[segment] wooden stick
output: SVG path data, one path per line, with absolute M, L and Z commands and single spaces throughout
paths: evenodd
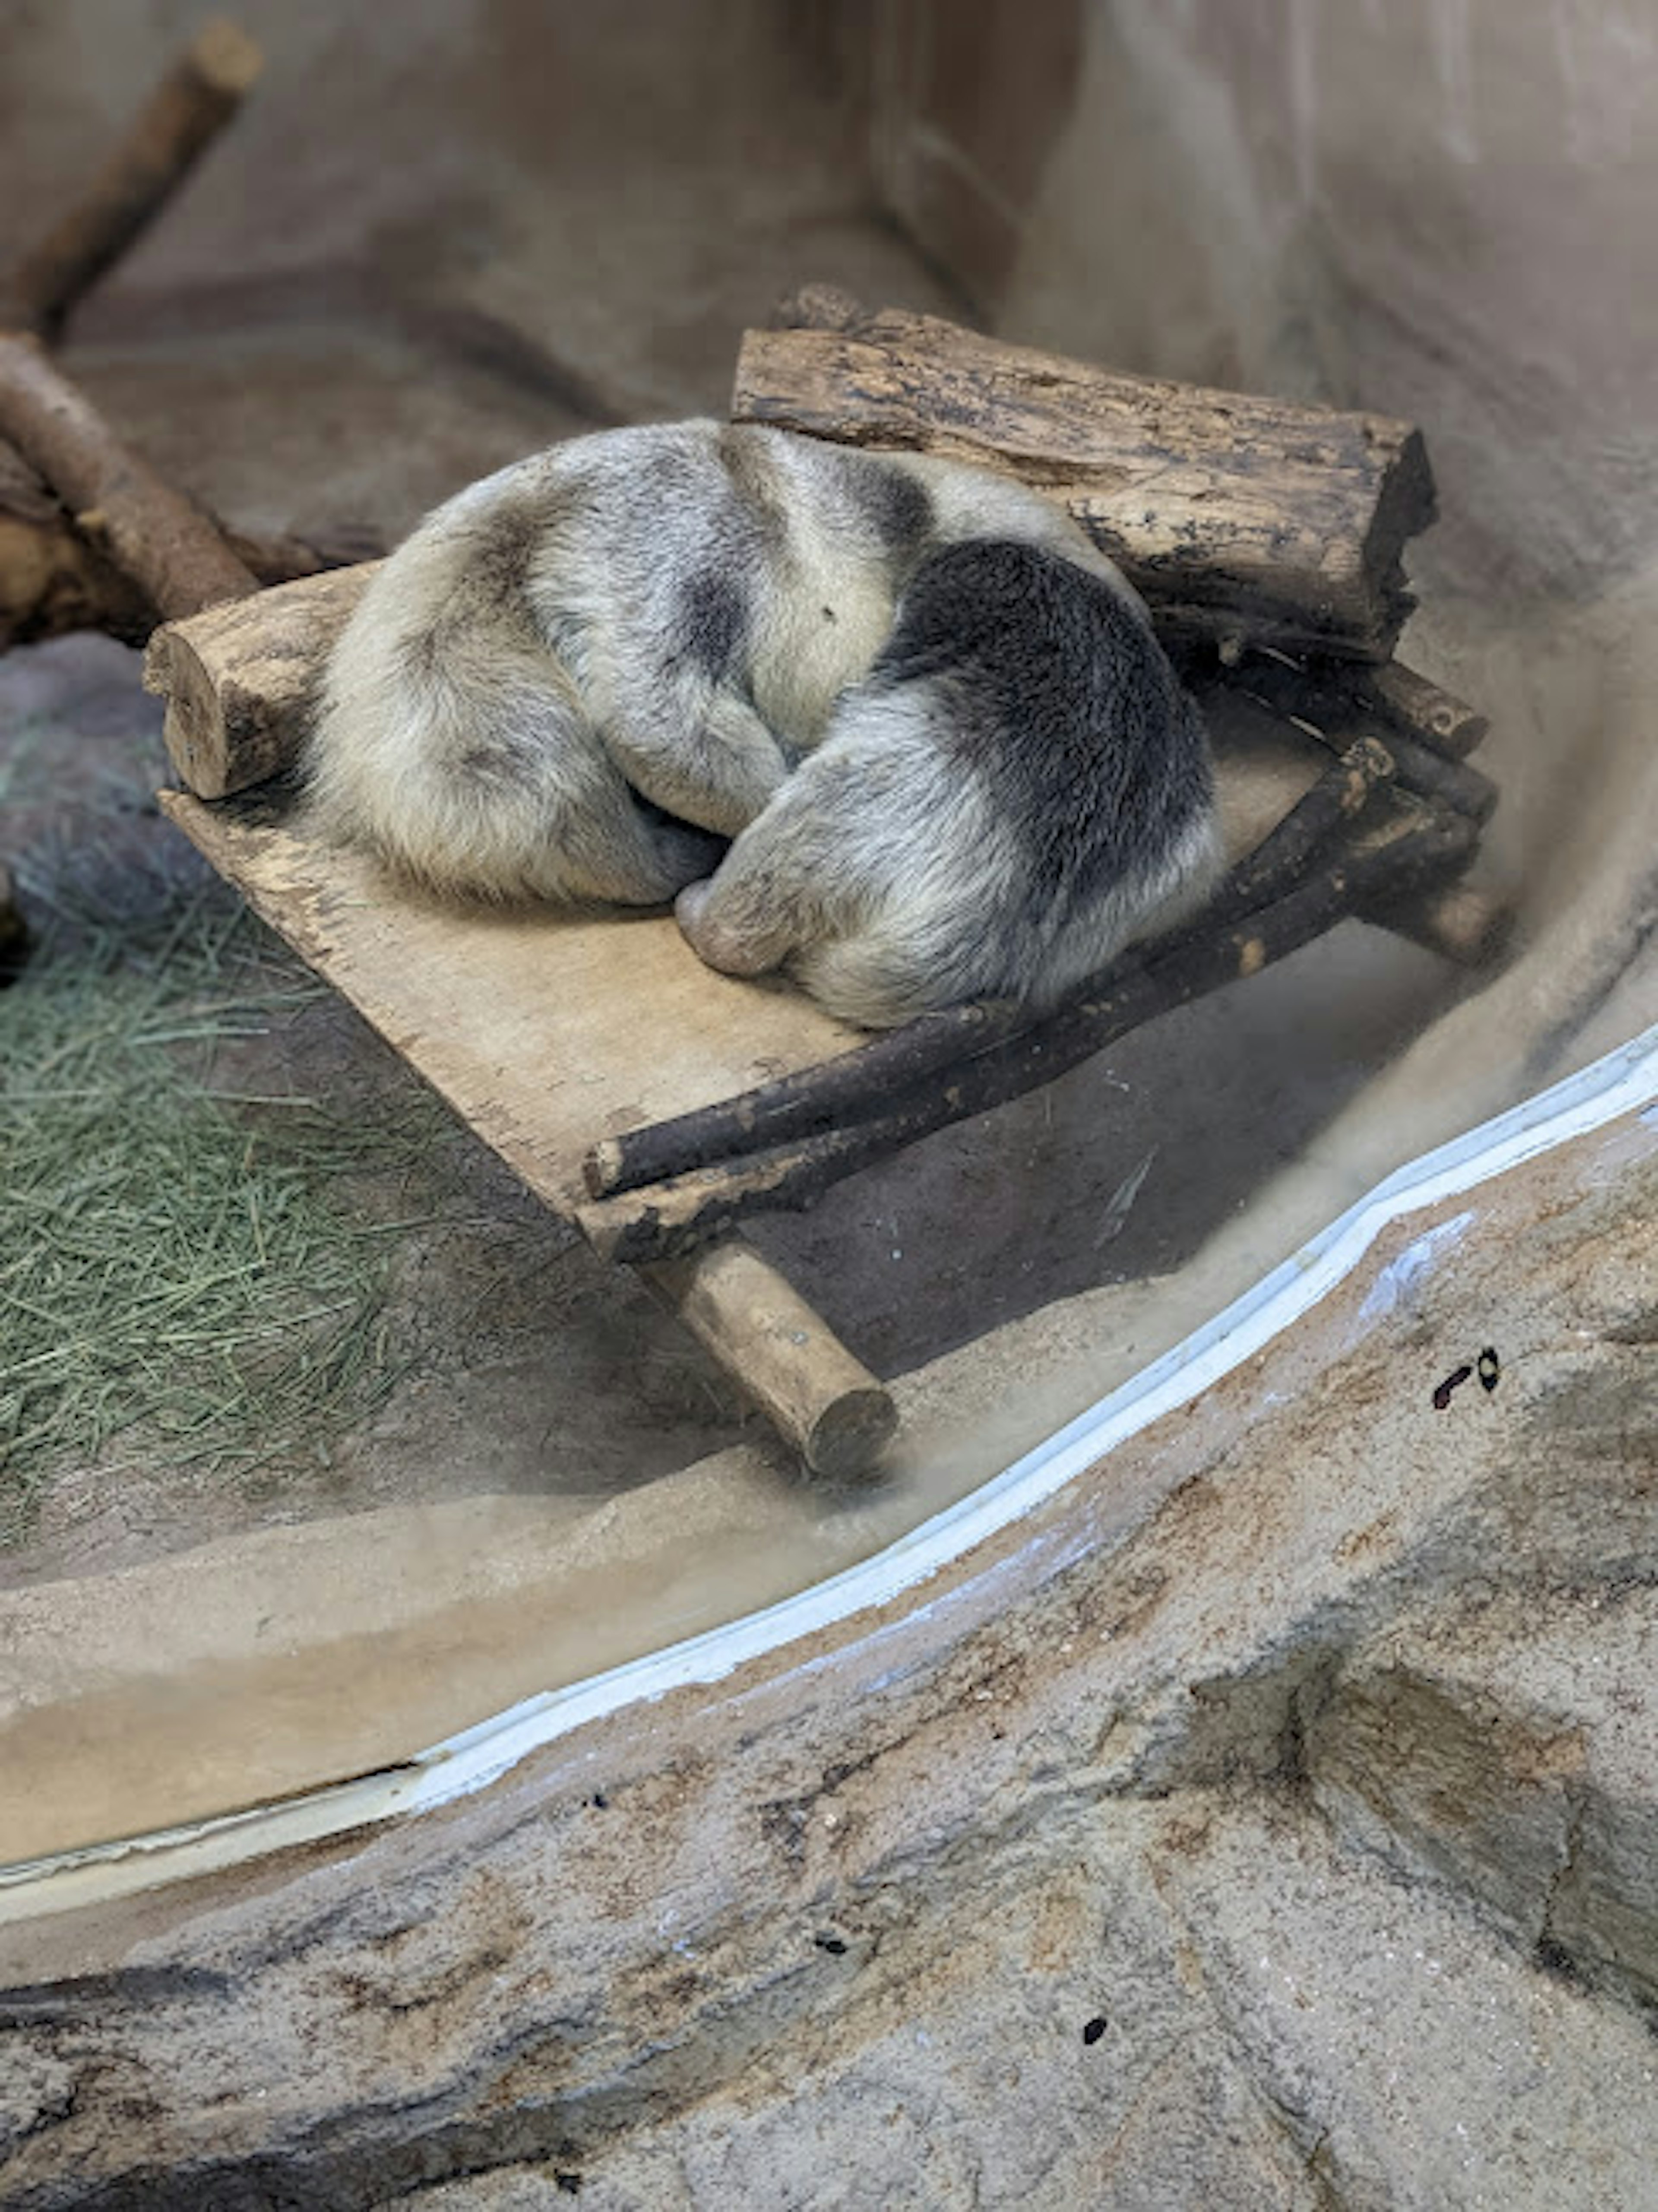
M 144 687 L 168 702 L 163 732 L 170 757 L 184 783 L 199 797 L 214 799 L 293 767 L 299 756 L 310 706 L 331 647 L 354 611 L 374 568 L 364 563 L 276 586 L 251 599 L 211 608 L 187 622 L 166 625 L 151 638 L 143 671 Z
M 592 1197 L 599 1199 L 684 1175 L 714 1160 L 757 1154 L 779 1145 L 865 1117 L 919 1082 L 995 1044 L 1031 1021 L 1028 1011 L 980 1000 L 920 1018 L 842 1055 L 702 1109 L 598 1141 L 584 1161 L 584 1176 Z
M 938 1081 L 900 1097 L 878 1117 L 809 1136 L 580 1206 L 577 1223 L 601 1257 L 635 1264 L 679 1255 L 731 1231 L 750 1213 L 808 1206 L 830 1185 L 928 1133 L 1043 1085 L 1151 1018 L 1260 969 L 1310 941 L 1364 901 L 1441 879 L 1465 865 L 1477 842 L 1477 831 L 1463 817 L 1437 809 L 1400 813 L 1386 836 L 1346 856 L 1337 866 L 1231 928 L 1193 936 L 1125 975 L 1108 970 L 1104 988 L 1079 996 L 1048 1018 L 1016 1031 Z
M 1364 681 L 1349 683 L 1343 672 L 1309 667 L 1278 654 L 1248 654 L 1231 679 L 1251 697 L 1323 743 L 1336 748 L 1364 733 L 1376 737 L 1392 755 L 1400 786 L 1484 824 L 1494 810 L 1499 796 L 1495 784 L 1466 761 L 1423 743 L 1401 725 L 1402 716 L 1391 710 L 1384 695 Z
M 149 97 L 122 140 L 77 201 L 0 285 L 0 328 L 33 331 L 54 340 L 73 307 L 159 213 L 236 111 L 264 64 L 259 47 L 234 23 L 216 18 L 206 24 Z
M 896 1430 L 897 1415 L 890 1395 L 845 1347 L 785 1278 L 740 1237 L 729 1237 L 688 1258 L 649 1265 L 640 1271 L 651 1287 L 817 1473 L 831 1480 L 850 1480 L 869 1471 Z
M 1425 745 L 1453 759 L 1465 759 L 1479 746 L 1489 729 L 1488 718 L 1418 673 L 1394 661 L 1355 678 L 1358 698 L 1372 697 L 1382 714 L 1402 733 L 1412 736 Z
M 156 625 L 157 614 L 142 590 L 74 526 L 62 504 L 15 448 L 0 440 L 0 650 L 79 630 L 94 629 L 133 644 L 143 644 Z M 375 532 L 355 525 L 325 532 L 247 532 L 219 524 L 228 546 L 262 585 L 279 582 L 361 562 L 382 550 Z
M 141 643 L 154 626 L 155 613 L 142 591 L 77 532 L 55 502 L 49 503 L 46 520 L 21 515 L 11 510 L 0 487 L 0 651 L 78 630 L 96 629 L 131 644 Z
M 923 1017 L 829 1062 L 697 1110 L 599 1140 L 584 1160 L 584 1177 L 592 1198 L 602 1199 L 688 1174 L 713 1162 L 756 1155 L 778 1145 L 878 1116 L 896 1096 L 1035 1026 L 1038 1018 L 1027 1009 L 981 1001 Z M 1262 843 L 1233 870 L 1200 915 L 1165 937 L 1133 946 L 1090 987 L 1095 993 L 1118 987 L 1186 946 L 1295 890 L 1317 848 L 1358 813 L 1388 773 L 1390 760 L 1383 747 L 1366 738 L 1334 763 Z
M 86 537 L 136 583 L 164 618 L 185 617 L 216 602 L 255 592 L 258 583 L 202 511 L 169 486 L 121 441 L 78 389 L 54 367 L 35 337 L 0 333 L 0 430 L 54 490 Z
M 732 410 L 734 421 L 767 423 L 832 440 L 954 457 L 1008 473 L 1065 505 L 1145 594 L 1163 626 L 1175 632 L 1385 660 L 1412 603 L 1400 564 L 1404 544 L 1433 519 L 1433 484 L 1420 434 L 1405 422 L 1126 376 L 972 333 L 937 318 L 889 310 L 835 326 L 747 331 L 740 355 Z
M 1394 755 L 1373 738 L 1359 738 L 1336 757 L 1298 802 L 1237 866 L 1187 933 L 1206 930 L 1257 910 L 1291 890 L 1305 874 L 1314 859 L 1338 831 L 1355 819 L 1369 804 L 1377 788 L 1393 778 Z

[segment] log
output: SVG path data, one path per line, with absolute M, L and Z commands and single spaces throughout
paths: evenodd
M 1405 788 L 1448 806 L 1480 825 L 1490 818 L 1499 798 L 1496 785 L 1466 760 L 1442 745 L 1425 744 L 1413 732 L 1418 725 L 1400 710 L 1394 701 L 1410 695 L 1406 685 L 1387 690 L 1366 678 L 1351 682 L 1344 671 L 1308 666 L 1279 655 L 1247 654 L 1232 672 L 1232 681 L 1250 697 L 1324 744 L 1339 748 L 1361 735 L 1371 735 L 1393 755 L 1398 782 Z M 1464 709 L 1467 719 L 1455 724 L 1458 738 L 1465 736 L 1470 723 L 1483 729 L 1482 719 Z M 1436 695 L 1448 711 L 1461 705 L 1445 694 Z
M 156 625 L 157 613 L 140 588 L 74 526 L 61 503 L 14 448 L 0 441 L 0 649 L 90 629 L 133 644 L 143 644 Z M 383 550 L 376 532 L 352 524 L 318 532 L 252 532 L 218 523 L 230 550 L 263 586 L 363 562 Z
M 122 441 L 77 388 L 53 366 L 39 341 L 31 336 L 0 333 L 0 435 L 9 439 L 61 500 L 81 533 L 134 582 L 163 617 L 176 618 L 258 589 L 257 581 L 201 510 L 167 484 Z
M 149 97 L 123 138 L 76 203 L 0 284 L 0 329 L 33 331 L 50 341 L 56 338 L 74 305 L 156 216 L 235 112 L 264 64 L 258 45 L 233 23 L 216 18 L 205 25 Z
M 141 643 L 154 625 L 155 612 L 138 587 L 74 529 L 66 514 L 11 447 L 0 443 L 0 650 L 82 629 L 99 629 L 129 643 Z
M 1171 638 L 1257 643 L 1383 662 L 1413 602 L 1403 580 L 1403 547 L 1434 518 L 1432 479 L 1419 432 L 1402 422 L 1128 376 L 970 332 L 940 319 L 895 310 L 847 319 L 842 301 L 838 327 L 750 330 L 743 339 L 732 407 L 733 421 L 765 423 L 844 443 L 908 450 L 977 463 L 1028 483 L 1065 506 L 1134 582 Z M 811 294 L 784 313 L 829 313 Z
M 1395 764 L 1391 752 L 1371 737 L 1360 737 L 1341 752 L 1291 810 L 1233 871 L 1192 928 L 1206 931 L 1259 909 L 1292 890 L 1331 839 L 1364 810 L 1378 787 L 1392 779 Z
M 743 1238 L 730 1237 L 686 1259 L 667 1261 L 642 1268 L 641 1277 L 803 1457 L 811 1470 L 832 1480 L 851 1480 L 868 1473 L 896 1430 L 898 1416 L 889 1392 L 843 1346 L 813 1309 Z
M 1455 760 L 1465 760 L 1481 743 L 1490 729 L 1487 716 L 1411 669 L 1394 661 L 1376 669 L 1365 671 L 1355 684 L 1361 704 L 1373 701 L 1379 713 L 1402 734 L 1412 737 L 1429 748 Z
M 264 591 L 252 599 L 213 607 L 185 622 L 167 624 L 152 636 L 144 665 L 143 686 L 167 701 L 163 732 L 170 757 L 185 785 L 200 798 L 218 799 L 284 771 L 298 762 L 315 689 L 332 646 L 350 617 L 374 568 L 371 562 L 322 574 Z
M 1406 937 L 1429 951 L 1470 969 L 1484 969 L 1497 961 L 1508 948 L 1515 919 L 1512 905 L 1484 888 L 1467 883 L 1454 883 L 1406 898 L 1381 899 L 1361 907 L 1362 917 Z
M 991 1109 L 1050 1082 L 1144 1023 L 1289 955 L 1363 903 L 1445 880 L 1465 866 L 1478 840 L 1474 825 L 1445 809 L 1400 807 L 1388 832 L 1315 878 L 1230 928 L 1195 933 L 1137 966 L 1108 969 L 1097 983 L 1045 1019 L 1016 1028 L 980 1054 L 895 1099 L 881 1114 L 580 1206 L 575 1219 L 594 1249 L 606 1259 L 636 1265 L 682 1255 L 729 1232 L 752 1212 L 808 1206 L 830 1185 L 943 1127 Z

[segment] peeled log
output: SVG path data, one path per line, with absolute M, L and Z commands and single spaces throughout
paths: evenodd
M 158 613 L 143 592 L 74 526 L 62 503 L 15 450 L 0 439 L 0 651 L 81 630 L 96 630 L 131 644 L 143 644 L 156 626 Z M 220 524 L 227 546 L 260 584 L 270 585 L 362 562 L 382 550 L 377 534 L 361 526 L 340 525 L 312 532 L 247 533 Z
M 1403 422 L 1129 376 L 965 331 L 943 319 L 894 309 L 857 318 L 843 327 L 750 330 L 743 340 L 732 408 L 732 420 L 771 425 L 843 443 L 898 448 L 978 464 L 1017 479 L 1063 503 L 1139 589 L 1170 634 L 1385 661 L 1413 602 L 1403 576 L 1402 549 L 1435 515 L 1431 473 L 1419 433 Z
M 834 1480 L 848 1480 L 868 1473 L 896 1430 L 898 1415 L 891 1398 L 875 1376 L 859 1363 L 785 1279 L 740 1237 L 731 1237 L 686 1258 L 663 1261 L 641 1271 L 658 1295 L 768 1417 L 815 1472 Z
M 306 725 L 328 654 L 349 619 L 377 563 L 365 563 L 302 579 L 214 607 L 155 632 L 145 657 L 143 685 L 167 702 L 163 732 L 171 760 L 185 786 L 199 798 L 213 799 L 258 783 L 294 766 L 303 745 Z

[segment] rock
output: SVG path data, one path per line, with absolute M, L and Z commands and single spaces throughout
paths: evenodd
M 6 2212 L 420 2204 L 456 2212 L 581 2200 L 604 2208 L 917 2205 L 1435 2207 L 1462 2202 L 1613 2212 L 1649 2190 L 1655 2052 L 1642 2015 L 1653 1975 L 1653 1725 L 1649 1285 L 1658 1241 L 1658 1121 L 1631 1115 L 1395 1226 L 1303 1322 L 915 1591 L 554 1741 L 494 1786 L 436 1812 L 174 1890 L 0 1929 L 1 2062 L 26 2117 L 0 2161 Z M 1497 1389 L 1437 1387 L 1488 1344 L 1501 1352 Z

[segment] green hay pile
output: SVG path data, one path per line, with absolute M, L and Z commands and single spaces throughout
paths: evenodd
M 397 1378 L 386 1346 L 386 1297 L 397 1228 L 352 1203 L 351 1176 L 400 1158 L 443 1121 L 435 1103 L 416 1095 L 388 1126 L 348 1119 L 310 1101 L 237 1099 L 213 1088 L 213 1054 L 228 1038 L 261 1031 L 281 1008 L 314 988 L 294 965 L 274 961 L 263 932 L 211 893 L 193 895 L 136 951 L 132 932 L 58 931 L 0 1003 L 0 1544 L 27 1535 L 43 1489 L 56 1475 L 94 1464 L 112 1482 L 127 1465 L 192 1466 L 210 1476 L 327 1459 L 329 1443 L 380 1403 Z

